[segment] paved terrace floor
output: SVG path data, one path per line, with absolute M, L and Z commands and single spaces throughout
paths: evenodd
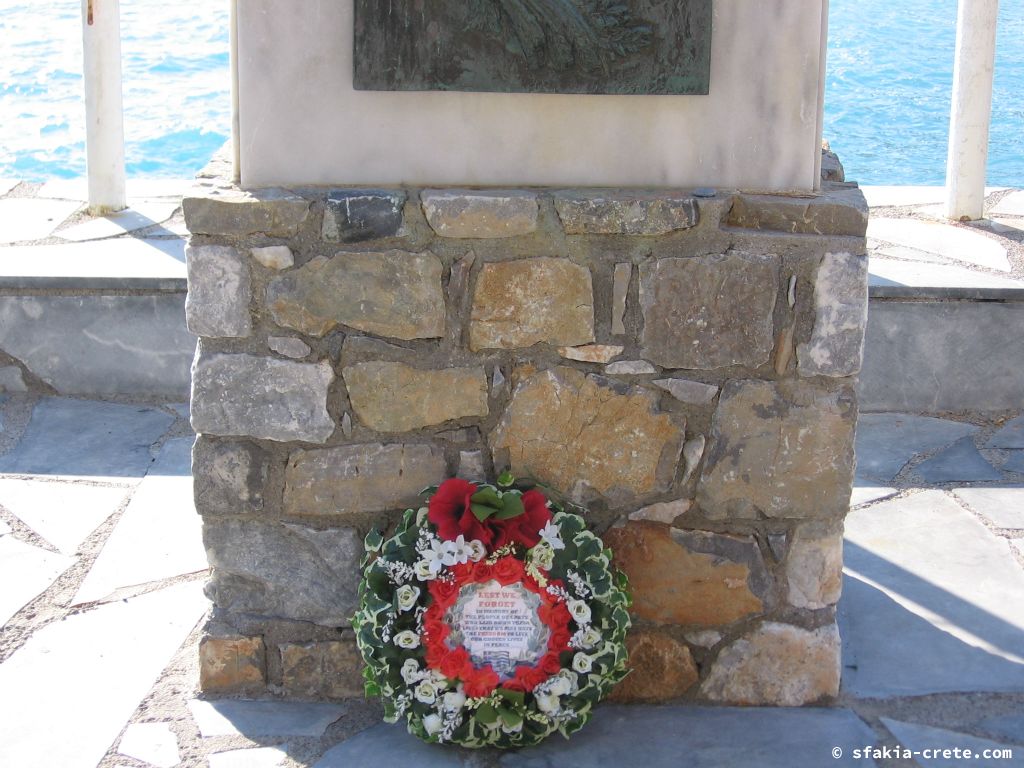
M 382 725 L 373 703 L 318 704 L 274 701 L 204 701 L 196 695 L 198 631 L 209 605 L 202 594 L 206 563 L 191 494 L 188 453 L 192 438 L 185 403 L 57 398 L 26 387 L 16 365 L 0 365 L 0 459 L 0 766 L 136 768 L 172 766 L 323 768 L 401 764 L 421 766 L 675 766 L 757 768 L 874 765 L 881 766 L 1024 766 L 1024 416 L 863 414 L 858 428 L 858 477 L 847 527 L 845 587 L 839 611 L 844 644 L 843 692 L 835 707 L 826 709 L 739 709 L 716 707 L 604 707 L 577 737 L 516 754 L 472 753 L 423 746 L 396 727 Z M 117 277 L 124 270 L 180 280 L 182 226 L 172 191 L 137 188 L 132 213 L 97 221 L 81 216 L 81 188 L 64 182 L 45 185 L 7 184 L 0 202 L 0 238 L 16 242 L 0 248 L 0 274 Z M 873 285 L 906 293 L 948 279 L 952 289 L 1023 288 L 1024 192 L 992 191 L 989 219 L 972 227 L 943 225 L 933 219 L 941 193 L 925 188 L 869 188 Z M 1013 750 L 1009 759 L 858 757 L 863 748 Z M 113 242 L 161 241 L 165 248 L 146 246 L 138 258 L 124 246 L 121 264 L 106 257 Z M 970 247 L 949 247 L 954 238 L 971 238 Z M 143 213 L 145 200 L 161 206 Z

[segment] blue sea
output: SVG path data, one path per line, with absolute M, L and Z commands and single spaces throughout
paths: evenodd
M 832 0 L 824 134 L 846 166 L 848 177 L 869 184 L 943 184 L 956 26 L 956 0 Z M 230 132 L 227 0 L 121 0 L 127 174 L 134 177 L 185 177 L 193 175 L 226 140 Z M 0 0 L 0 177 L 40 180 L 84 175 L 84 108 L 82 102 L 80 0 Z M 989 184 L 1024 187 L 1024 0 L 1001 0 L 989 166 Z

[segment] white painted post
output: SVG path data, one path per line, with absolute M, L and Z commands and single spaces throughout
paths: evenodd
M 984 196 L 993 82 L 998 0 L 959 0 L 958 21 L 946 178 L 946 216 L 955 220 L 976 220 L 983 218 Z
M 89 212 L 96 216 L 126 208 L 124 142 L 122 95 L 120 19 L 119 0 L 82 0 L 85 102 L 86 110 L 86 140 Z

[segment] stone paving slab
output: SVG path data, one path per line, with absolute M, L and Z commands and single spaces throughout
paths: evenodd
M 777 709 L 632 706 L 628 707 L 603 707 L 595 712 L 593 721 L 569 741 L 554 737 L 536 748 L 506 755 L 499 760 L 503 768 L 596 768 L 600 766 L 642 766 L 646 768 L 723 768 L 820 768 L 824 766 L 872 766 L 871 760 L 853 758 L 852 750 L 876 743 L 872 731 L 850 711 L 843 709 Z M 835 748 L 842 750 L 841 759 L 832 757 Z
M 895 495 L 899 490 L 880 485 L 876 485 L 862 481 L 856 481 L 852 490 L 850 503 L 851 508 L 883 499 Z
M 935 456 L 923 462 L 914 469 L 913 473 L 928 483 L 975 482 L 994 481 L 1002 479 L 1002 474 L 983 458 L 971 437 L 964 437 Z
M 0 536 L 0 626 L 27 604 L 50 586 L 56 578 L 75 562 L 74 558 L 50 552 L 28 544 L 9 535 Z
M 4 178 L 0 178 L 0 195 L 5 195 L 15 188 L 20 182 L 19 180 Z
M 29 284 L 16 278 L 33 278 L 32 285 L 36 287 L 50 287 L 47 278 L 67 280 L 77 277 L 79 286 L 84 279 L 95 280 L 104 279 L 110 287 L 118 287 L 114 280 L 131 281 L 122 283 L 126 287 L 137 287 L 140 280 L 160 278 L 178 280 L 187 277 L 184 252 L 186 242 L 181 238 L 163 239 L 124 238 L 103 242 L 90 242 L 35 246 L 13 246 L 0 250 L 0 279 L 5 287 L 16 287 Z
M 965 765 L 989 768 L 1024 768 L 1024 749 L 953 731 L 919 724 L 899 721 L 882 717 L 882 721 L 904 747 L 914 752 L 913 760 L 923 768 L 960 768 Z M 986 750 L 997 750 L 1000 754 L 1007 749 L 1011 750 L 1013 757 L 1005 758 L 985 757 Z M 948 755 L 942 754 L 945 749 L 953 750 L 962 749 L 962 757 L 954 753 Z
M 976 232 L 948 224 L 915 219 L 873 218 L 868 222 L 867 237 L 897 245 L 907 246 L 952 259 L 1003 272 L 1011 271 L 1005 247 L 994 240 Z
M 344 714 L 345 707 L 337 704 L 293 701 L 219 700 L 207 701 L 193 699 L 187 703 L 203 738 L 219 736 L 243 736 L 253 739 L 263 737 L 320 737 L 328 726 Z
M 110 536 L 75 597 L 75 604 L 118 598 L 118 590 L 204 570 L 209 567 L 203 542 L 201 519 L 195 510 L 190 469 L 192 438 L 175 438 L 167 442 L 146 476 L 138 486 L 116 528 Z
M 142 761 L 158 768 L 172 768 L 180 762 L 180 756 L 177 739 L 167 723 L 136 723 L 128 726 L 118 745 L 118 753 Z
M 34 198 L 5 198 L 0 201 L 0 244 L 45 239 L 56 228 L 81 207 L 81 203 L 70 201 L 50 200 Z M 0 249 L 0 261 L 3 257 L 3 253 Z
M 69 241 L 78 242 L 115 237 L 151 227 L 169 220 L 180 205 L 178 200 L 166 200 L 164 201 L 140 201 L 131 203 L 129 208 L 115 213 L 93 218 L 54 233 L 56 237 Z
M 4 521 L 0 518 L 0 536 L 7 534 L 11 532 L 10 526 Z
M 126 182 L 126 196 L 129 204 L 140 199 L 169 198 L 180 198 L 195 184 L 193 179 L 148 179 L 128 178 Z M 88 198 L 88 182 L 85 177 L 70 179 L 58 179 L 45 182 L 37 192 L 37 197 L 64 199 L 86 202 Z
M 995 432 L 990 440 L 986 443 L 986 447 L 993 448 L 1020 449 L 1024 449 L 1024 416 L 1020 416 L 1005 423 L 999 430 Z
M 998 204 L 989 211 L 989 215 L 1006 216 L 1024 216 L 1024 190 L 1017 190 L 1007 195 L 1000 200 Z
M 98 480 L 133 482 L 147 472 L 153 460 L 149 449 L 167 430 L 173 422 L 173 416 L 152 407 L 60 398 L 43 398 L 36 406 L 24 435 L 16 446 L 0 459 L 0 473 L 70 477 L 85 477 Z
M 980 429 L 974 425 L 937 418 L 898 413 L 861 413 L 858 420 L 856 440 L 857 478 L 893 479 L 907 463 L 917 454 L 930 452 L 949 445 L 962 438 L 977 433 Z
M 1024 712 L 1019 712 L 1014 714 L 989 716 L 978 721 L 975 727 L 998 738 L 1008 740 L 1015 743 L 1024 745 Z
M 0 477 L 0 505 L 17 517 L 36 533 L 65 554 L 74 554 L 83 540 L 117 510 L 128 494 L 124 487 L 105 487 L 45 480 L 26 480 Z
M 41 628 L 0 667 L 0 718 L 5 736 L 0 740 L 0 765 L 22 768 L 93 768 L 103 758 L 159 675 L 208 607 L 199 582 L 190 582 L 75 615 Z
M 1007 459 L 1001 467 L 1006 471 L 1024 474 L 1024 451 L 1017 450 L 1011 452 L 1011 455 Z
M 414 766 L 418 768 L 446 768 L 465 765 L 473 751 L 449 746 L 429 745 L 410 735 L 403 724 L 392 725 L 381 723 L 362 732 L 331 748 L 314 764 L 313 768 L 349 768 L 355 766 L 373 766 L 377 765 L 400 766 Z
M 278 747 L 262 747 L 227 751 L 212 754 L 208 756 L 209 768 L 278 768 L 288 756 L 286 748 Z
M 880 245 L 880 247 L 873 248 L 869 247 L 872 252 L 870 257 L 874 260 L 879 256 L 888 258 L 901 259 L 934 264 L 949 264 L 948 260 L 943 257 L 914 248 L 904 246 L 892 245 Z
M 1024 573 L 1002 541 L 942 491 L 931 490 L 852 511 L 846 521 L 845 569 L 847 574 L 840 606 L 841 633 L 844 641 L 844 690 L 855 696 L 882 697 L 963 691 L 1024 691 Z
M 962 488 L 954 490 L 954 494 L 971 508 L 985 517 L 998 527 L 1010 529 L 1024 529 L 1024 485 L 1018 486 Z
M 896 287 L 914 288 L 922 297 L 935 296 L 935 289 L 961 290 L 967 287 L 976 289 L 1017 291 L 1024 288 L 1024 281 L 989 274 L 953 265 L 918 263 L 882 258 L 873 255 L 869 261 L 869 286 L 873 288 Z M 878 292 L 872 291 L 873 297 Z
M 1024 233 L 1024 219 L 1012 219 L 1000 217 L 992 219 L 992 230 L 999 234 L 1019 234 Z

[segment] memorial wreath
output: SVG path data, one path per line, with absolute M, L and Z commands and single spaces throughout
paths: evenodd
M 628 588 L 625 576 L 611 567 L 611 553 L 578 515 L 566 512 L 539 488 L 520 490 L 506 472 L 495 485 L 452 479 L 424 491 L 429 502 L 417 511 L 407 510 L 391 539 L 374 530 L 367 537 L 359 608 L 353 623 L 363 660 L 367 696 L 381 696 L 387 722 L 405 718 L 410 732 L 426 741 L 476 747 L 517 747 L 533 745 L 557 731 L 567 737 L 587 723 L 593 707 L 626 675 L 625 635 L 630 625 Z

